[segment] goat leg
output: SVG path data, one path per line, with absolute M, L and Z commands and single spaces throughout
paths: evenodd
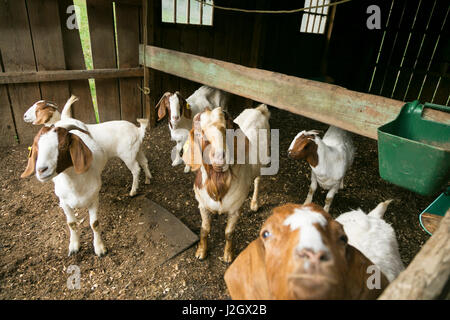
M 101 238 L 100 230 L 99 227 L 99 223 L 97 219 L 98 203 L 98 198 L 88 209 L 89 213 L 90 223 L 91 228 L 93 231 L 93 242 L 95 254 L 100 257 L 101 256 L 105 255 L 107 251 Z
M 67 205 L 63 203 L 59 203 L 64 212 L 66 216 L 66 220 L 70 231 L 69 254 L 68 255 L 70 256 L 78 252 L 80 247 L 78 230 L 76 230 L 77 226 L 77 219 L 72 208 Z
M 317 180 L 316 176 L 312 170 L 311 172 L 311 182 L 307 197 L 304 203 L 304 204 L 308 204 L 312 202 L 313 196 L 317 188 Z
M 329 212 L 330 207 L 334 197 L 338 190 L 340 185 L 340 181 L 339 183 L 332 187 L 328 192 L 326 196 L 324 210 L 327 212 Z
M 250 207 L 251 210 L 256 212 L 259 208 L 258 199 L 258 194 L 260 178 L 262 178 L 259 176 L 255 178 L 254 183 L 254 190 L 251 202 Z
M 227 224 L 225 231 L 225 239 L 226 239 L 224 251 L 223 261 L 227 263 L 231 263 L 233 259 L 232 238 L 233 233 L 237 222 L 240 216 L 240 213 L 241 212 L 238 211 L 231 213 L 228 215 L 228 219 Z
M 201 216 L 202 218 L 202 223 L 200 235 L 200 239 L 197 250 L 195 255 L 196 257 L 197 258 L 201 260 L 205 259 L 207 252 L 207 238 L 209 234 L 210 230 L 210 214 L 206 208 L 200 207 L 199 206 Z

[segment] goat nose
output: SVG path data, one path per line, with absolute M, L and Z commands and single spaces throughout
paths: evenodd
M 312 249 L 304 248 L 297 253 L 300 258 L 307 259 L 311 262 L 317 264 L 331 260 L 330 259 L 330 255 L 326 252 L 322 250 L 317 252 L 313 251 Z
M 46 167 L 42 167 L 38 168 L 38 173 L 41 174 L 45 172 L 48 168 L 47 165 Z
M 180 117 L 178 116 L 172 116 L 172 119 L 175 120 L 179 120 Z

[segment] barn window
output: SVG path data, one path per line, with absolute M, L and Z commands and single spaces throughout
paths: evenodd
M 213 0 L 162 0 L 162 22 L 186 24 L 199 25 L 212 25 L 213 17 L 213 6 L 212 8 Z
M 308 33 L 323 34 L 325 30 L 327 20 L 328 10 L 328 6 L 324 7 L 307 9 L 302 14 L 300 29 L 300 32 Z M 328 5 L 330 2 L 330 0 L 305 0 L 304 8 L 324 5 Z

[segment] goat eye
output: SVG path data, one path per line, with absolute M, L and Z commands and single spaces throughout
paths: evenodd
M 262 237 L 264 239 L 265 239 L 271 236 L 271 233 L 269 231 L 265 230 L 264 232 L 263 230 Z
M 339 240 L 346 244 L 347 244 L 348 240 L 348 237 L 345 235 L 341 235 L 343 236 L 340 236 Z

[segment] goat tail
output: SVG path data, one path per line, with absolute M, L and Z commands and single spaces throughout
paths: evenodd
M 374 217 L 382 219 L 386 211 L 388 206 L 393 200 L 394 199 L 391 199 L 387 200 L 378 204 L 376 208 L 371 211 L 368 215 Z
M 63 119 L 72 118 L 71 107 L 73 103 L 79 100 L 75 95 L 71 95 L 71 96 L 67 101 L 63 108 L 62 112 L 61 113 L 61 119 Z
M 139 137 L 141 141 L 142 141 L 145 135 L 147 126 L 148 126 L 149 122 L 149 120 L 144 118 L 138 118 L 137 121 L 140 125 L 139 130 Z
M 265 116 L 265 117 L 270 118 L 271 114 L 266 104 L 262 104 L 260 105 L 255 109 L 258 110 Z

